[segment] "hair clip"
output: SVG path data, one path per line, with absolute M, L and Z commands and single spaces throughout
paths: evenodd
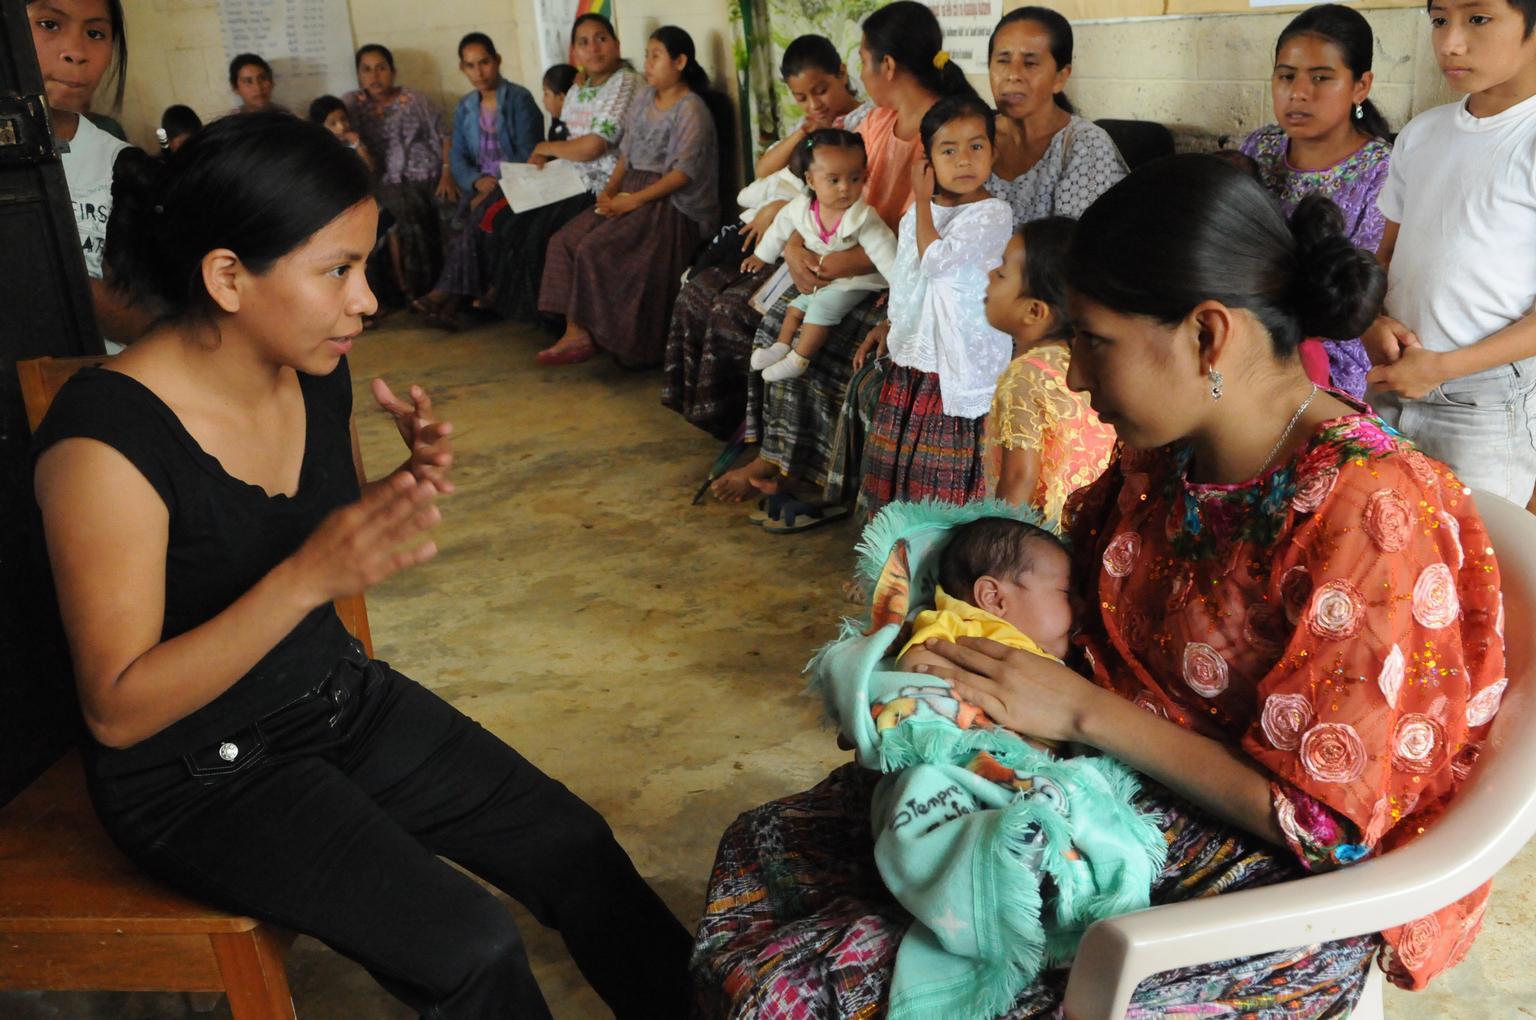
M 935 68 L 941 70 L 950 62 L 950 56 L 947 50 L 940 49 L 934 56 L 932 62 Z

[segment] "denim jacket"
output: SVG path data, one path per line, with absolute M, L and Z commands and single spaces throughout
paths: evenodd
M 507 162 L 526 162 L 534 147 L 543 138 L 544 118 L 531 93 L 520 85 L 502 79 L 497 89 L 498 118 L 502 159 Z M 471 91 L 460 100 L 455 111 L 451 153 L 452 175 L 461 189 L 470 189 L 481 175 L 479 167 L 480 137 L 480 97 L 478 91 Z

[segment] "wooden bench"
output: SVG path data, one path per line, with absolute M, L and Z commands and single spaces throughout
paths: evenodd
M 143 874 L 109 841 L 88 798 L 79 753 L 69 752 L 0 811 L 0 990 L 172 991 L 227 994 L 234 1020 L 293 1020 L 295 1015 L 283 962 L 294 935 L 262 921 L 211 908 L 169 890 Z M 80 367 L 108 360 L 100 357 L 17 362 L 30 427 L 35 430 L 61 385 Z M 361 595 L 336 602 L 342 621 L 373 655 L 364 600 Z

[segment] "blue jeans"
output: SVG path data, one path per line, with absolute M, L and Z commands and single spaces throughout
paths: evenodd
M 1523 506 L 1529 501 L 1536 486 L 1536 401 L 1536 358 L 1445 382 L 1419 400 L 1374 391 L 1366 395 L 1382 418 L 1406 435 L 1426 454 L 1448 464 L 1468 487 L 1497 494 Z

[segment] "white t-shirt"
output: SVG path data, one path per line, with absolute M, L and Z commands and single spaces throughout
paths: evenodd
M 119 153 L 130 145 L 99 129 L 85 117 L 81 115 L 74 138 L 68 142 L 69 150 L 60 156 L 71 198 L 78 232 L 89 276 L 98 279 L 102 278 L 102 253 L 111 206 L 112 168 Z
M 1477 118 L 1467 112 L 1465 100 L 1426 111 L 1405 125 L 1393 149 L 1388 179 L 1377 201 L 1387 219 L 1401 224 L 1390 267 L 1386 312 L 1414 331 L 1429 350 L 1444 351 L 1470 346 L 1527 315 L 1536 303 L 1536 96 L 1491 117 Z
M 888 350 L 894 364 L 938 374 L 945 415 L 976 419 L 990 410 L 998 378 L 1012 359 L 1012 338 L 987 324 L 984 307 L 988 273 L 999 265 L 1013 230 L 1013 209 L 1004 201 L 990 198 L 956 207 L 932 206 L 938 237 L 919 257 L 916 239 L 916 206 L 909 207 L 899 223 L 896 259 L 888 275 L 890 285 Z

